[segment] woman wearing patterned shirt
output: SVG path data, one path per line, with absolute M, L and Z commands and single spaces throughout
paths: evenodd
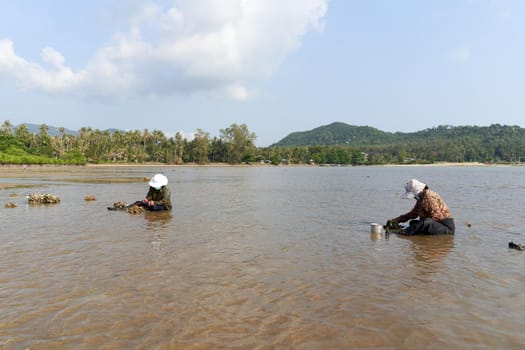
M 455 234 L 455 226 L 454 221 L 447 206 L 441 197 L 435 192 L 429 189 L 427 185 L 415 179 L 411 179 L 405 186 L 406 193 L 404 195 L 405 198 L 416 198 L 416 204 L 410 212 L 388 221 L 386 226 L 396 225 L 401 222 L 405 222 L 411 220 L 409 226 L 401 232 L 401 234 L 408 235 L 420 234 L 425 235 Z

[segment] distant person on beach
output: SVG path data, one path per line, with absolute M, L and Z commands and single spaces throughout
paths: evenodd
M 142 201 L 138 201 L 132 204 L 132 205 L 144 207 L 146 210 L 153 211 L 171 210 L 172 206 L 170 196 L 170 190 L 167 185 L 168 181 L 167 177 L 161 174 L 156 174 L 150 179 L 149 184 L 149 188 L 148 192 L 145 197 Z
M 416 204 L 410 212 L 387 221 L 387 227 L 394 227 L 409 220 L 409 226 L 402 230 L 399 234 L 408 235 L 432 235 L 455 234 L 455 226 L 454 221 L 447 206 L 441 197 L 435 192 L 429 189 L 427 185 L 415 179 L 406 182 L 404 198 L 412 198 L 416 199 Z

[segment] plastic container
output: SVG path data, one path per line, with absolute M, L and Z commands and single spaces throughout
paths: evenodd
M 371 223 L 371 234 L 379 234 L 383 233 L 383 226 L 377 223 Z

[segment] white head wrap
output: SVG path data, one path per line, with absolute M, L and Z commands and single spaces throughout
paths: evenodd
M 405 191 L 406 191 L 403 196 L 405 198 L 414 198 L 424 190 L 426 186 L 427 185 L 421 182 L 416 179 L 412 179 L 405 184 Z

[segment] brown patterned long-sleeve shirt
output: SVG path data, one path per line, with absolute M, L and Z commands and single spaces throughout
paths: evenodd
M 415 205 L 411 211 L 405 214 L 398 217 L 397 220 L 399 222 L 405 222 L 411 219 L 420 218 L 420 219 L 429 218 L 439 222 L 445 219 L 451 218 L 450 212 L 447 206 L 441 197 L 435 192 L 429 189 L 425 189 L 421 197 L 421 200 L 418 200 Z

